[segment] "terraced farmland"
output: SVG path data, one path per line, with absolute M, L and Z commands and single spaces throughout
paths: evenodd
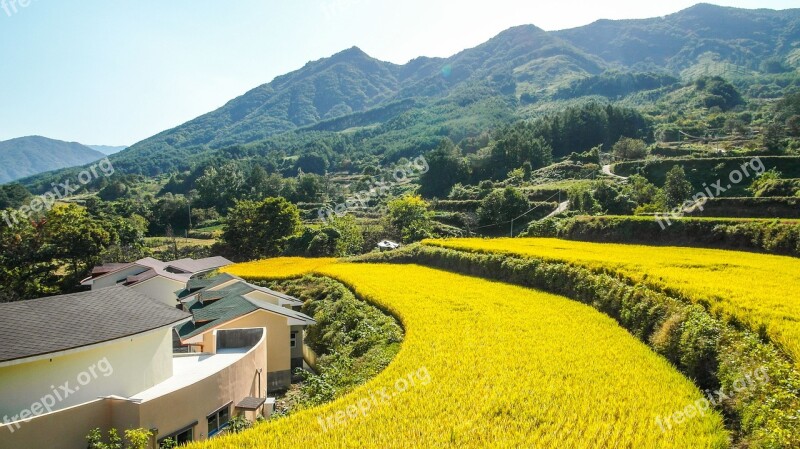
M 766 331 L 770 338 L 784 348 L 796 361 L 800 360 L 800 298 L 797 294 L 800 289 L 800 259 L 790 257 L 710 249 L 593 243 L 551 239 L 453 239 L 449 240 L 428 240 L 425 244 L 461 250 L 508 254 L 569 263 L 597 270 L 607 270 L 620 273 L 633 280 L 676 293 L 697 302 L 705 304 L 715 313 L 746 323 L 755 331 Z
M 352 393 L 332 403 L 262 425 L 244 433 L 200 443 L 192 447 L 217 448 L 270 448 L 289 447 L 340 448 L 517 448 L 521 447 L 598 448 L 725 448 L 730 444 L 720 416 L 710 411 L 663 432 L 654 418 L 678 412 L 703 397 L 697 388 L 662 359 L 604 315 L 591 308 L 565 298 L 518 287 L 412 265 L 386 265 L 308 262 L 298 265 L 279 259 L 229 268 L 230 273 L 257 278 L 298 275 L 298 266 L 341 280 L 362 296 L 389 310 L 400 318 L 407 331 L 401 352 L 383 373 Z

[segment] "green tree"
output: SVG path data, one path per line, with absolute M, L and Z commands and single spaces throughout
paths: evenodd
M 8 227 L 5 223 L 0 223 L 0 302 L 7 302 L 34 298 L 57 293 L 56 282 L 53 272 L 57 268 L 46 245 L 41 231 L 42 227 L 42 222 L 32 222 L 17 212 L 8 209 L 7 213 L 12 221 L 16 220 L 17 224 Z
M 680 205 L 692 198 L 692 184 L 688 181 L 682 166 L 676 165 L 666 174 L 666 181 L 663 189 L 667 207 L 672 208 Z
M 628 178 L 628 182 L 625 187 L 625 193 L 638 205 L 642 205 L 651 203 L 655 201 L 659 191 L 657 187 L 651 183 L 643 176 L 637 174 Z
M 500 130 L 496 137 L 496 142 L 492 150 L 491 157 L 494 168 L 495 176 L 502 176 L 510 170 L 521 167 L 528 162 L 533 170 L 552 164 L 552 149 L 538 132 L 536 125 L 522 121 Z
M 643 140 L 624 137 L 614 144 L 612 151 L 614 156 L 619 159 L 626 160 L 637 160 L 644 159 L 648 153 L 646 144 Z
M 101 222 L 91 217 L 85 209 L 76 205 L 59 205 L 47 213 L 45 223 L 42 229 L 45 243 L 50 250 L 54 258 L 66 262 L 71 270 L 72 279 L 67 281 L 77 281 L 85 271 L 99 261 L 100 254 L 110 245 L 112 236 L 103 226 Z
M 600 211 L 600 206 L 597 202 L 592 193 L 591 187 L 589 185 L 579 184 L 571 187 L 568 192 L 569 209 L 572 211 L 594 214 Z
M 477 212 L 480 224 L 485 225 L 508 222 L 519 217 L 530 209 L 530 203 L 523 193 L 519 189 L 512 187 L 507 187 L 502 190 L 495 190 L 483 199 Z
M 420 176 L 420 193 L 426 197 L 446 197 L 454 185 L 460 182 L 464 182 L 468 176 L 469 171 L 468 165 L 461 155 L 460 150 L 448 139 L 444 139 L 440 143 L 434 150 L 425 155 L 430 170 Z
M 147 449 L 151 440 L 153 435 L 150 431 L 143 429 L 133 429 L 129 430 L 125 430 L 125 437 L 129 444 L 127 449 Z
M 601 210 L 608 214 L 617 215 L 624 215 L 631 214 L 636 206 L 636 203 L 626 194 L 624 190 L 609 182 L 602 181 L 598 182 L 592 195 L 595 199 Z
M 240 201 L 232 208 L 227 218 L 223 233 L 222 240 L 233 257 L 240 260 L 261 258 L 279 255 L 284 249 L 287 239 L 297 233 L 302 225 L 298 208 L 282 197 L 268 198 L 260 202 L 246 201 Z
M 409 195 L 388 202 L 388 220 L 390 225 L 401 238 L 403 242 L 407 243 L 420 240 L 429 237 L 432 232 L 432 213 L 430 212 L 428 203 L 419 196 L 415 195 Z
M 213 166 L 208 167 L 202 176 L 196 180 L 195 184 L 199 195 L 200 204 L 207 207 L 215 207 L 220 213 L 225 214 L 229 208 L 233 206 L 236 200 L 241 199 L 244 195 L 246 191 L 245 186 L 245 176 L 236 162 L 228 162 L 217 168 Z

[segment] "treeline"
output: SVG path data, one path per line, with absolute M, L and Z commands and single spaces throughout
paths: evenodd
M 679 245 L 762 252 L 800 257 L 800 222 L 791 220 L 749 220 L 698 218 L 684 218 L 672 220 L 669 226 L 660 225 L 653 216 L 598 216 L 548 220 L 531 225 L 526 234 L 532 237 L 555 237 L 585 241 L 643 244 Z
M 578 106 L 570 107 L 562 111 L 531 122 L 523 121 L 499 129 L 493 135 L 467 139 L 457 145 L 445 138 L 436 149 L 426 154 L 431 170 L 421 177 L 421 193 L 428 197 L 444 198 L 457 183 L 476 184 L 484 180 L 505 180 L 511 171 L 518 169 L 523 170 L 523 177 L 529 177 L 532 171 L 550 165 L 555 158 L 566 157 L 573 153 L 581 153 L 602 145 L 610 150 L 622 138 L 652 140 L 652 126 L 649 120 L 634 109 L 595 102 L 590 102 Z
M 679 79 L 671 75 L 663 73 L 636 73 L 608 71 L 599 75 L 595 75 L 572 81 L 568 86 L 560 88 L 553 96 L 557 99 L 568 99 L 586 96 L 602 96 L 613 99 L 617 99 L 636 92 L 654 90 L 666 87 L 674 86 L 680 83 Z

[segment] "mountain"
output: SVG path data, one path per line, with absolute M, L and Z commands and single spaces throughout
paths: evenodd
M 54 170 L 83 165 L 96 161 L 105 157 L 103 153 L 77 143 L 60 141 L 38 136 L 29 136 L 0 142 L 0 184 L 17 180 L 29 176 Z
M 420 57 L 402 65 L 379 61 L 355 47 L 316 61 L 246 93 L 216 110 L 138 143 L 112 157 L 115 166 L 124 172 L 150 175 L 189 170 L 223 150 L 241 145 L 258 145 L 261 151 L 281 151 L 289 157 L 314 146 L 316 132 L 336 133 L 346 137 L 354 130 L 371 130 L 369 145 L 373 154 L 385 156 L 388 147 L 398 156 L 430 149 L 431 143 L 445 135 L 456 141 L 517 119 L 530 117 L 561 101 L 597 94 L 596 86 L 617 85 L 615 97 L 662 87 L 671 88 L 705 74 L 756 76 L 768 67 L 791 71 L 800 64 L 800 10 L 746 10 L 702 4 L 661 18 L 616 21 L 604 20 L 570 30 L 547 32 L 530 24 L 511 28 L 480 45 L 447 58 Z M 319 151 L 341 152 L 345 144 L 340 143 Z
M 731 63 L 750 70 L 758 70 L 761 62 L 772 57 L 786 59 L 797 50 L 797 43 L 800 39 L 800 9 L 778 11 L 765 9 L 749 10 L 703 4 L 699 4 L 690 8 L 662 18 L 614 21 L 602 20 L 586 26 L 553 33 L 579 48 L 602 59 L 609 64 L 626 68 L 645 69 L 660 68 L 677 74 L 699 62 L 704 55 L 712 56 L 715 61 Z
M 127 146 L 117 146 L 95 145 L 85 145 L 88 147 L 96 151 L 98 151 L 106 155 L 110 155 L 115 154 L 128 148 Z

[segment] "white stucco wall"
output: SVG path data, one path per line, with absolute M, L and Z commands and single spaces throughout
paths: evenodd
M 94 280 L 92 283 L 92 290 L 110 287 L 117 285 L 119 281 L 125 280 L 129 276 L 134 276 L 147 271 L 147 268 L 136 265 L 115 273 L 112 273 Z
M 176 308 L 179 304 L 176 292 L 185 288 L 186 284 L 181 282 L 169 279 L 161 276 L 157 276 L 129 287 L 138 292 L 148 296 L 172 308 Z
M 49 409 L 58 410 L 94 400 L 101 396 L 117 395 L 129 397 L 173 376 L 171 327 L 147 333 L 103 344 L 37 361 L 0 367 L 0 422 L 7 414 L 9 419 L 25 410 L 32 410 L 36 415 L 41 403 L 55 402 Z

